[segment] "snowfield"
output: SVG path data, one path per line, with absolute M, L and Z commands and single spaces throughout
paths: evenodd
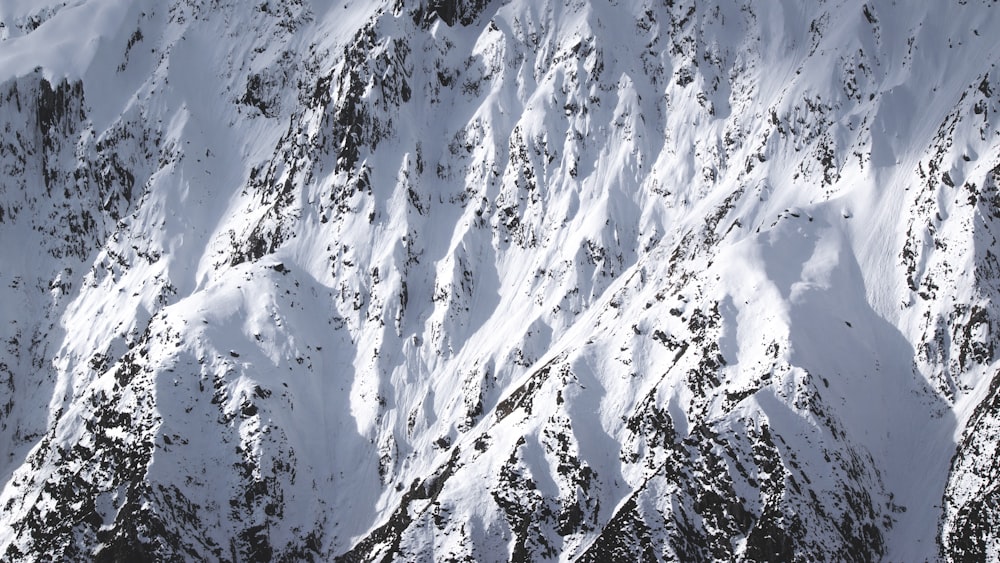
M 998 374 L 1000 187 L 1000 10 L 993 1 L 905 2 L 837 0 L 801 2 L 560 0 L 212 1 L 6 0 L 0 5 L 0 548 L 3 560 L 409 561 L 994 560 L 1000 557 L 1000 395 Z

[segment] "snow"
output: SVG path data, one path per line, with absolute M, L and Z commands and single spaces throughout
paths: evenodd
M 416 22 L 411 5 L 337 2 L 146 4 L 104 0 L 41 3 L 12 0 L 0 6 L 0 238 L 0 264 L 1 380 L 13 401 L 0 422 L 0 550 L 56 550 L 24 523 L 36 509 L 91 555 L 107 540 L 81 528 L 88 502 L 53 498 L 68 469 L 84 477 L 103 531 L 119 533 L 133 503 L 175 515 L 171 528 L 200 559 L 253 558 L 258 532 L 276 556 L 334 558 L 354 549 L 396 549 L 400 559 L 464 554 L 476 559 L 504 559 L 522 547 L 535 559 L 570 560 L 595 547 L 613 519 L 644 518 L 659 555 L 681 557 L 677 529 L 714 556 L 750 557 L 776 514 L 795 514 L 807 528 L 792 540 L 799 555 L 915 561 L 937 557 L 939 531 L 952 529 L 960 502 L 991 486 L 962 440 L 996 416 L 976 409 L 991 397 L 994 278 L 988 257 L 995 242 L 989 196 L 997 146 L 990 72 L 1000 44 L 991 33 L 995 10 L 971 6 L 775 2 L 740 7 L 726 2 L 674 6 L 600 2 L 487 2 L 471 26 Z M 82 85 L 82 110 L 43 124 L 40 80 Z M 885 544 L 856 547 L 848 540 L 868 524 Z M 70 223 L 87 215 L 98 219 L 82 233 Z M 36 13 L 46 18 L 34 31 L 21 25 Z M 60 255 L 61 240 L 85 250 Z M 149 491 L 126 487 L 140 478 Z

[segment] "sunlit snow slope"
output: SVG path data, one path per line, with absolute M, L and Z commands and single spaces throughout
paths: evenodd
M 1000 382 L 997 352 L 1000 212 L 1000 10 L 993 1 L 506 0 L 284 1 L 190 0 L 2 0 L 0 10 L 0 549 L 3 560 L 413 561 L 979 560 L 1000 558 Z

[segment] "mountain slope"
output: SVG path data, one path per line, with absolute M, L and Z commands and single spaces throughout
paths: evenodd
M 334 3 L 314 1 L 17 2 L 0 7 L 0 238 L 2 312 L 0 455 L 0 549 L 7 558 L 217 560 L 583 560 L 864 560 L 979 559 L 997 557 L 995 327 L 998 146 L 997 11 L 992 2 L 935 3 L 925 6 L 834 0 L 805 6 L 741 2 L 485 1 Z

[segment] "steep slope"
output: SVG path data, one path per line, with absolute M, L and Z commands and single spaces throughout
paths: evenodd
M 998 556 L 996 331 L 998 179 L 998 14 L 993 2 L 938 2 L 923 6 L 841 0 L 816 3 L 551 1 L 237 2 L 225 0 L 14 2 L 0 8 L 0 331 L 1 552 L 7 557 L 119 560 L 610 560 L 900 560 L 994 558 Z

